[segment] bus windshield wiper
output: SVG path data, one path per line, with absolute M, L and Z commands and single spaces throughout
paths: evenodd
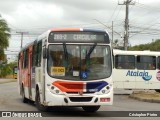
M 85 60 L 86 62 L 88 58 L 89 59 L 91 54 L 97 45 L 96 42 L 90 49 L 88 53 L 87 53 L 85 57 Z
M 66 45 L 64 42 L 63 45 L 64 53 L 65 61 L 68 62 L 68 54 L 67 50 Z

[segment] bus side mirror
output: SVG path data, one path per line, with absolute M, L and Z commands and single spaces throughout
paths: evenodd
M 43 59 L 46 59 L 47 57 L 47 48 L 43 48 Z

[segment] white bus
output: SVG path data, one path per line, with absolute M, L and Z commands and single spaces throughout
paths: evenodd
M 113 77 L 114 84 L 114 88 L 134 89 L 152 89 L 158 91 L 156 92 L 160 92 L 160 52 L 146 51 L 127 51 L 113 49 L 114 62 Z
M 85 111 L 94 112 L 98 110 L 101 105 L 112 105 L 113 99 L 113 92 L 112 69 L 112 51 L 110 42 L 109 37 L 107 32 L 103 30 L 90 29 L 74 28 L 64 29 L 53 29 L 48 31 L 40 36 L 32 43 L 28 45 L 21 50 L 19 54 L 18 65 L 18 80 L 19 90 L 22 97 L 23 102 L 27 102 L 29 100 L 35 101 L 35 103 L 38 109 L 44 111 L 50 106 L 78 106 L 82 107 Z

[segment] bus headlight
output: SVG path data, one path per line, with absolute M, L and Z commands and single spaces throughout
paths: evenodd
M 50 91 L 54 94 L 60 95 L 64 95 L 64 93 L 56 87 L 54 86 L 50 86 Z
M 53 86 L 51 86 L 51 90 L 54 90 L 55 87 Z
M 108 85 L 106 86 L 98 92 L 99 95 L 106 94 L 108 94 L 110 92 L 111 86 Z
M 105 94 L 106 92 L 106 90 L 102 90 L 102 93 Z

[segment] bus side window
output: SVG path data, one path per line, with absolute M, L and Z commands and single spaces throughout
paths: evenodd
M 24 64 L 25 58 L 24 60 L 25 56 L 25 51 L 23 51 L 22 56 L 22 68 L 24 68 Z
M 136 66 L 137 64 L 137 69 L 143 69 L 143 66 L 141 65 L 140 56 L 137 56 L 137 60 L 136 64 L 137 62 Z
M 37 44 L 35 44 L 34 43 L 33 48 L 32 61 L 32 66 L 36 66 L 37 56 Z
M 32 56 L 32 62 L 33 60 L 32 66 L 36 66 L 40 67 L 41 66 L 41 62 L 42 48 L 42 41 L 41 41 L 37 44 L 36 42 L 33 46 L 33 55 L 32 53 L 33 58 Z
M 29 50 L 27 49 L 28 50 L 24 50 L 23 53 L 23 68 L 27 68 L 28 66 L 28 54 Z
M 41 40 L 38 44 L 37 49 L 37 66 L 40 67 L 41 65 L 41 61 L 42 49 L 42 42 Z
M 28 59 L 29 55 L 28 57 L 29 50 L 28 48 L 25 52 L 25 59 L 24 68 L 27 68 L 28 66 Z
M 116 55 L 115 58 L 115 68 L 120 69 L 135 69 L 135 56 L 131 55 Z
M 156 57 L 154 56 L 137 56 L 137 69 L 146 70 L 153 70 L 157 68 L 155 67 L 156 65 Z
M 19 65 L 19 69 L 22 69 L 23 67 L 23 52 L 20 53 Z
M 160 56 L 158 56 L 157 59 L 157 68 L 160 69 Z
M 115 58 L 115 68 L 120 69 L 122 68 L 121 57 L 118 55 L 116 55 Z

